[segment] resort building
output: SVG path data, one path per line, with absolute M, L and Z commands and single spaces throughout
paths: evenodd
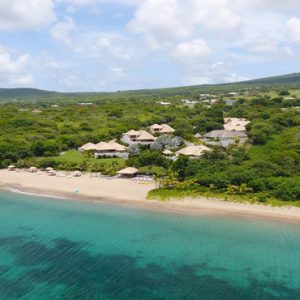
M 78 149 L 80 152 L 89 151 L 94 151 L 95 153 L 95 158 L 104 157 L 116 157 L 127 158 L 128 156 L 127 149 L 128 148 L 118 143 L 114 140 L 113 140 L 109 142 L 99 142 L 98 144 L 88 143 L 84 145 Z
M 194 137 L 198 139 L 202 139 L 204 137 L 199 133 L 195 134 Z
M 226 105 L 231 106 L 237 103 L 238 101 L 239 100 L 235 100 L 229 99 L 230 100 L 226 100 L 225 103 Z
M 156 139 L 155 137 L 146 131 L 144 130 L 137 131 L 133 130 L 131 130 L 124 134 L 121 140 L 121 141 L 128 145 L 135 144 L 149 145 L 153 144 Z
M 246 119 L 242 118 L 225 118 L 224 121 L 224 129 L 230 131 L 238 131 L 245 132 L 246 130 L 246 125 L 251 122 L 250 121 Z
M 168 125 L 169 124 L 164 124 L 158 125 L 160 124 L 155 124 L 151 126 L 150 125 L 150 130 L 152 133 L 167 134 L 171 134 L 175 132 L 175 129 Z
M 184 148 L 176 152 L 177 155 L 181 155 L 188 156 L 192 158 L 194 157 L 194 158 L 202 156 L 205 152 L 211 151 L 211 149 L 204 145 L 193 145 Z
M 122 177 L 135 177 L 138 173 L 139 170 L 133 167 L 129 167 L 124 169 L 123 169 L 117 172 L 118 175 Z
M 213 145 L 217 145 L 225 147 L 227 147 L 232 144 L 242 144 L 246 142 L 247 140 L 247 135 L 243 132 L 239 131 L 219 130 L 214 130 L 204 135 L 204 140 L 206 144 Z
M 172 103 L 168 102 L 165 102 L 161 101 L 156 103 L 160 104 L 158 105 L 164 106 L 168 106 Z
M 95 151 L 96 149 L 96 145 L 90 142 L 84 145 L 79 148 L 78 147 L 78 151 L 82 152 L 87 151 Z

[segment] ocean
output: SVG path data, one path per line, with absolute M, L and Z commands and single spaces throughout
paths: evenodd
M 0 299 L 41 299 L 45 300 L 68 299 L 121 299 L 184 299 L 239 299 L 243 300 L 264 299 L 300 299 L 300 225 L 273 221 L 214 216 L 192 216 L 144 211 L 140 209 L 130 208 L 99 202 L 74 201 L 5 192 L 0 192 Z

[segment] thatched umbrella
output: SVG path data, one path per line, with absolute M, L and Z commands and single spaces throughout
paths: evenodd
M 8 170 L 10 171 L 14 171 L 16 168 L 17 167 L 13 165 L 9 165 L 11 166 L 8 166 Z
M 34 173 L 38 171 L 39 170 L 35 167 L 30 167 L 28 170 L 29 172 Z
M 79 177 L 83 174 L 79 171 L 75 171 L 73 175 L 75 177 Z
M 130 167 L 126 168 L 116 173 L 120 175 L 122 176 L 131 177 L 132 177 L 136 176 L 139 170 L 133 167 Z
M 173 155 L 173 152 L 167 149 L 168 150 L 164 150 L 163 153 L 164 155 L 168 156 Z

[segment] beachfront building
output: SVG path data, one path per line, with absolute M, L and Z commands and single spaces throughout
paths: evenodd
M 133 167 L 130 167 L 123 169 L 117 172 L 118 175 L 120 175 L 120 177 L 133 177 L 137 176 L 139 170 Z
M 190 145 L 192 146 L 188 146 L 176 152 L 177 156 L 182 155 L 187 156 L 191 158 L 196 158 L 201 156 L 206 152 L 211 151 L 212 150 L 208 147 L 204 145 Z
M 88 143 L 84 145 L 78 149 L 80 152 L 89 151 L 94 151 L 95 158 L 104 157 L 117 157 L 126 158 L 128 157 L 127 148 L 127 147 L 118 143 L 114 140 L 113 140 L 109 142 L 100 142 L 96 144 L 90 143 Z
M 118 143 L 114 140 L 113 140 L 109 142 L 101 142 L 97 144 L 96 143 L 95 158 L 104 157 L 114 157 L 127 158 L 128 156 L 127 147 Z
M 152 133 L 167 134 L 171 134 L 175 132 L 175 129 L 170 126 L 167 124 L 160 124 L 162 125 L 156 124 L 152 124 L 154 125 L 150 126 L 150 130 Z
M 204 135 L 204 140 L 206 144 L 213 145 L 218 145 L 220 146 L 227 147 L 232 144 L 242 144 L 246 142 L 247 140 L 247 135 L 243 132 L 239 131 L 221 130 L 214 130 Z
M 228 131 L 235 131 L 246 132 L 246 125 L 251 122 L 250 121 L 246 119 L 242 118 L 225 118 L 224 121 L 224 129 Z
M 144 130 L 137 131 L 135 130 L 131 130 L 124 134 L 123 135 L 121 141 L 126 144 L 131 145 L 133 144 L 150 145 L 154 143 L 156 139 L 153 135 Z

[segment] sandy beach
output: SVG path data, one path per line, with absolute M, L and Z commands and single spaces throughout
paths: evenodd
M 91 178 L 90 174 L 84 174 L 80 177 L 72 177 L 74 178 L 49 176 L 43 172 L 41 174 L 22 171 L 18 172 L 5 170 L 0 170 L 0 188 L 8 190 L 15 189 L 21 191 L 45 195 L 63 197 L 67 199 L 93 200 L 98 200 L 155 211 L 173 213 L 179 213 L 199 215 L 211 215 L 234 216 L 253 218 L 263 218 L 300 223 L 300 208 L 294 207 L 273 207 L 264 205 L 232 202 L 211 198 L 198 198 L 179 200 L 176 199 L 164 202 L 146 199 L 148 192 L 156 187 L 154 183 L 143 184 L 127 179 L 110 179 L 99 177 L 95 177 Z

